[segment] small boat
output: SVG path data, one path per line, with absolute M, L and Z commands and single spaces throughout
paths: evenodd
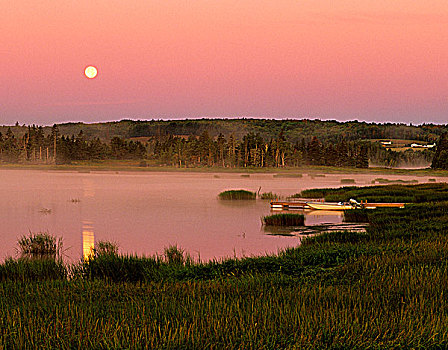
M 328 202 L 318 203 L 307 202 L 307 204 L 310 209 L 319 210 L 340 211 L 356 208 L 351 204 L 349 203 L 332 203 Z
M 321 202 L 307 202 L 308 207 L 312 209 L 319 210 L 328 210 L 339 211 L 351 209 L 365 209 L 388 208 L 404 208 L 406 203 L 369 203 L 361 201 L 360 203 L 354 199 L 350 199 L 349 202 L 342 203 L 342 202 L 337 203 Z

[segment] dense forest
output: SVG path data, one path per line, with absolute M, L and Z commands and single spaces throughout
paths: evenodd
M 303 119 L 299 120 L 285 119 L 280 120 L 270 119 L 252 119 L 242 118 L 240 119 L 199 119 L 177 120 L 153 120 L 143 121 L 125 120 L 114 122 L 83 124 L 85 123 L 69 123 L 57 124 L 60 134 L 67 136 L 76 135 L 82 130 L 87 140 L 96 138 L 108 142 L 114 137 L 125 139 L 144 137 L 152 137 L 172 135 L 179 136 L 200 136 L 205 130 L 213 139 L 222 133 L 227 139 L 231 135 L 240 140 L 248 133 L 258 134 L 265 139 L 276 138 L 281 131 L 285 138 L 291 142 L 299 142 L 303 139 L 310 139 L 315 136 L 323 142 L 335 142 L 342 138 L 348 141 L 353 141 L 373 139 L 405 139 L 421 141 L 432 143 L 438 140 L 442 133 L 448 131 L 447 125 L 423 124 L 417 126 L 398 123 L 371 123 L 355 121 L 341 122 L 331 120 L 327 121 Z M 9 127 L 17 138 L 28 132 L 28 127 L 17 122 L 15 126 L 0 126 L 0 132 L 5 134 Z M 47 135 L 52 132 L 52 126 L 45 126 L 42 131 Z
M 364 168 L 373 165 L 393 167 L 400 166 L 424 166 L 430 164 L 435 152 L 431 149 L 394 151 L 383 146 L 378 140 L 394 139 L 411 140 L 428 143 L 437 141 L 442 133 L 446 130 L 446 126 L 427 124 L 419 126 L 400 124 L 380 124 L 360 122 L 345 122 L 310 120 L 214 119 L 196 120 L 158 121 L 125 121 L 93 124 L 71 123 L 55 125 L 51 127 L 17 125 L 9 127 L 0 127 L 0 160 L 5 163 L 47 163 L 68 164 L 78 161 L 97 161 L 111 159 L 127 159 L 140 160 L 142 165 L 165 165 L 181 167 L 196 167 L 200 166 L 221 167 L 286 167 L 308 165 L 320 165 Z

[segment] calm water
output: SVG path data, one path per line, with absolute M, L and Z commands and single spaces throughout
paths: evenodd
M 358 185 L 368 185 L 377 175 L 327 175 L 323 177 L 282 178 L 267 174 L 254 174 L 247 178 L 237 174 L 185 173 L 167 173 L 97 172 L 85 173 L 48 171 L 0 170 L 0 191 L 2 198 L 0 205 L 0 257 L 15 256 L 17 238 L 29 232 L 47 232 L 63 238 L 65 253 L 68 260 L 77 260 L 82 256 L 83 248 L 89 250 L 94 241 L 109 240 L 118 242 L 121 252 L 152 255 L 163 253 L 163 248 L 175 243 L 196 258 L 206 259 L 260 254 L 299 244 L 301 238 L 268 235 L 261 225 L 261 217 L 270 213 L 269 201 L 230 202 L 217 200 L 217 195 L 224 190 L 241 188 L 256 191 L 261 187 L 261 192 L 273 192 L 283 195 L 290 195 L 307 188 L 340 186 L 341 178 L 354 178 Z M 327 223 L 338 223 L 342 219 L 340 214 L 321 215 L 315 212 L 306 216 L 306 224 Z M 401 175 L 381 177 L 407 179 L 417 178 L 421 183 L 427 181 L 426 177 L 406 177 Z

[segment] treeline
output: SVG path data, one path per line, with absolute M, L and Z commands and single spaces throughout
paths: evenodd
M 104 142 L 110 142 L 113 137 L 125 139 L 144 137 L 149 138 L 173 135 L 187 137 L 191 135 L 198 137 L 205 131 L 214 139 L 221 134 L 228 139 L 231 135 L 240 141 L 248 133 L 258 134 L 266 140 L 277 137 L 281 131 L 289 142 L 299 142 L 303 139 L 308 140 L 315 136 L 322 142 L 337 142 L 341 138 L 350 141 L 356 141 L 376 139 L 402 139 L 420 141 L 431 143 L 436 142 L 442 133 L 448 131 L 447 126 L 431 124 L 411 125 L 400 123 L 370 123 L 358 121 L 339 122 L 334 120 L 323 121 L 316 119 L 284 119 L 280 120 L 270 119 L 252 119 L 242 118 L 238 119 L 200 119 L 178 120 L 126 120 L 111 122 L 86 124 L 82 123 L 66 123 L 57 125 L 62 136 L 78 135 L 81 129 L 88 140 L 98 138 Z M 10 127 L 17 138 L 28 132 L 27 126 L 17 124 Z M 52 126 L 47 126 L 42 128 L 46 136 L 52 132 Z M 4 135 L 7 131 L 8 126 L 0 126 L 0 130 Z
M 305 119 L 297 120 L 286 119 L 282 120 L 266 119 L 242 119 L 215 119 L 154 121 L 122 121 L 128 130 L 127 137 L 152 137 L 172 135 L 183 136 L 200 136 L 205 130 L 212 138 L 222 134 L 227 138 L 231 135 L 239 139 L 248 133 L 258 134 L 265 139 L 275 138 L 281 132 L 290 142 L 299 142 L 303 139 L 309 139 L 316 137 L 323 142 L 338 142 L 340 138 L 350 141 L 356 141 L 374 139 L 406 139 L 434 143 L 443 132 L 448 130 L 445 125 L 424 124 L 416 126 L 399 123 L 371 123 L 355 121 L 341 122 L 333 120 L 326 121 Z M 118 125 L 114 125 L 115 131 Z
M 208 132 L 204 131 L 199 137 L 191 136 L 187 138 L 170 135 L 151 139 L 148 143 L 149 153 L 153 159 L 163 164 L 182 167 L 209 166 L 234 167 L 284 167 L 288 166 L 295 167 L 303 165 L 316 165 L 339 166 L 367 168 L 369 163 L 368 156 L 368 148 L 365 144 L 342 140 L 336 144 L 330 143 L 323 143 L 315 137 L 308 141 L 304 139 L 299 142 L 293 143 L 287 140 L 281 131 L 277 137 L 266 140 L 258 134 L 248 133 L 239 141 L 232 135 L 226 139 L 222 133 L 216 139 L 209 136 Z
M 61 133 L 57 124 L 52 127 L 50 133 L 46 134 L 41 126 L 27 126 L 27 132 L 20 136 L 15 136 L 9 127 L 4 136 L 0 131 L 0 160 L 9 163 L 47 163 L 68 164 L 74 161 L 95 161 L 111 159 L 126 160 L 140 160 L 149 164 L 182 167 L 197 167 L 201 166 L 218 167 L 294 167 L 306 165 L 317 165 L 365 168 L 372 164 L 392 167 L 406 165 L 426 165 L 430 163 L 434 154 L 433 150 L 396 152 L 387 150 L 378 143 L 348 139 L 342 136 L 332 141 L 326 139 L 322 140 L 315 136 L 294 141 L 281 130 L 275 137 L 267 138 L 258 133 L 249 132 L 239 139 L 232 134 L 227 137 L 221 133 L 214 137 L 209 135 L 208 131 L 203 131 L 199 136 L 157 135 L 139 140 L 131 140 L 116 136 L 107 141 L 102 140 L 98 137 L 89 139 L 81 129 L 76 135 L 67 136 Z
M 82 130 L 76 135 L 68 136 L 60 135 L 59 129 L 57 125 L 52 126 L 51 133 L 45 136 L 44 132 L 42 127 L 33 125 L 28 127 L 27 133 L 20 137 L 16 137 L 9 128 L 4 136 L 0 131 L 0 160 L 9 163 L 69 164 L 73 161 L 86 160 L 95 161 L 109 159 L 143 159 L 147 157 L 147 151 L 145 146 L 140 142 L 129 141 L 115 136 L 109 143 L 103 142 L 98 138 L 88 140 L 85 136 Z

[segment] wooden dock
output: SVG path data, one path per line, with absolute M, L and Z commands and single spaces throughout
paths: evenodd
M 319 203 L 325 203 L 324 199 L 299 199 L 297 200 L 275 201 L 270 201 L 271 210 L 298 210 L 311 209 L 306 202 Z M 370 203 L 362 201 L 358 206 L 354 205 L 352 209 L 365 209 L 388 208 L 404 208 L 406 203 Z
M 323 199 L 297 199 L 297 200 L 275 201 L 271 201 L 270 203 L 272 211 L 273 210 L 295 210 L 310 209 L 310 208 L 307 204 L 308 201 L 317 202 L 323 202 Z
M 368 209 L 385 208 L 404 208 L 406 204 L 407 203 L 363 203 L 362 206 L 362 208 Z

